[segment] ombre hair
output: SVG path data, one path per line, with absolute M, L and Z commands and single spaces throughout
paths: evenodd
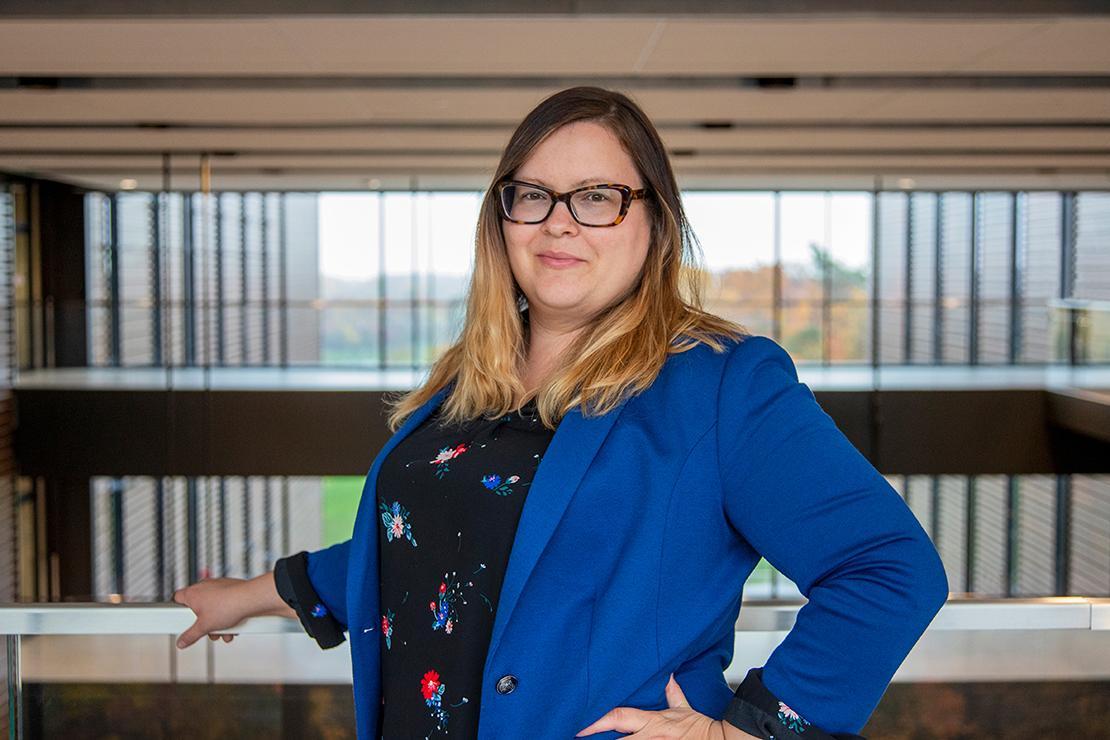
M 527 301 L 512 273 L 502 229 L 496 184 L 513 176 L 546 137 L 569 122 L 590 121 L 604 126 L 615 135 L 635 164 L 649 195 L 643 201 L 651 216 L 650 242 L 641 272 L 627 294 L 597 314 L 568 347 L 560 361 L 536 393 L 537 411 L 545 427 L 554 428 L 565 414 L 578 405 L 584 416 L 605 414 L 624 398 L 649 388 L 669 355 L 705 343 L 718 353 L 726 348 L 725 340 L 750 334 L 740 325 L 702 310 L 700 247 L 686 217 L 670 162 L 657 130 L 638 105 L 623 94 L 589 85 L 565 89 L 541 101 L 521 122 L 509 140 L 481 204 L 476 232 L 474 266 L 467 295 L 465 319 L 458 339 L 434 363 L 423 385 L 389 400 L 389 428 L 394 432 L 407 417 L 445 386 L 454 383 L 440 410 L 441 424 L 456 423 L 482 416 L 493 418 L 511 412 L 527 390 L 521 382 L 527 355 Z

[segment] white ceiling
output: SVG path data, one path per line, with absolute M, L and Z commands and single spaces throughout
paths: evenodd
M 114 190 L 122 177 L 136 178 L 143 189 L 161 186 L 162 152 L 171 152 L 172 187 L 198 187 L 199 152 L 212 151 L 213 188 L 365 188 L 370 177 L 389 187 L 484 187 L 514 124 L 543 97 L 566 86 L 593 81 L 628 92 L 658 124 L 686 187 L 872 187 L 911 177 L 922 187 L 1110 187 L 1110 18 L 821 18 L 506 17 L 466 15 L 185 19 L 0 19 L 0 113 L 0 170 L 34 174 Z M 87 78 L 88 85 L 48 90 L 16 88 L 14 77 Z M 800 76 L 796 89 L 741 87 L 740 77 Z M 732 129 L 699 129 L 705 121 L 733 123 Z M 1000 76 L 1036 78 L 1008 85 Z

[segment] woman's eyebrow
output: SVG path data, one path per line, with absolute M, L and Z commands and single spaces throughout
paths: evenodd
M 611 179 L 603 177 L 590 177 L 579 181 L 571 185 L 571 189 L 577 188 L 592 183 L 606 183 L 613 182 Z M 552 186 L 541 179 L 533 177 L 531 178 L 523 177 L 522 180 L 529 181 L 551 188 Z

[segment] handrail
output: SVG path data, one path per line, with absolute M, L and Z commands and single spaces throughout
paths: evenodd
M 962 597 L 950 597 L 928 626 L 927 631 L 1014 630 L 1110 630 L 1110 598 L 1061 596 L 1057 597 L 995 598 Z M 799 609 L 805 604 L 804 600 L 787 600 L 776 602 L 762 601 L 743 604 L 736 627 L 738 632 L 756 632 L 787 631 L 792 627 Z
M 196 616 L 186 605 L 167 603 L 20 603 L 0 605 L 0 635 L 35 635 L 180 634 L 191 626 Z M 1036 630 L 1110 630 L 1110 598 L 1063 596 L 1059 597 L 1003 598 L 998 599 L 951 597 L 928 627 L 928 631 L 997 630 L 1031 629 Z M 737 632 L 764 632 L 787 631 L 793 626 L 798 612 L 807 602 L 803 600 L 749 601 L 743 603 L 736 625 Z M 271 634 L 304 633 L 297 619 L 276 616 L 253 617 L 225 633 L 246 634 Z
M 1069 310 L 1096 311 L 1105 311 L 1110 312 L 1110 301 L 1106 300 L 1096 299 L 1058 298 L 1056 299 L 1047 299 L 1046 304 L 1051 308 Z

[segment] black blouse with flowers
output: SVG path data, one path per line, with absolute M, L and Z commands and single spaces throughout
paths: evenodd
M 380 468 L 376 491 L 379 534 L 382 696 L 381 735 L 384 739 L 445 736 L 477 738 L 482 675 L 502 581 L 529 485 L 554 433 L 539 420 L 533 399 L 519 410 L 494 419 L 480 418 L 455 425 L 442 425 L 438 411 L 427 418 L 391 451 Z M 761 683 L 761 668 L 751 668 L 725 712 L 724 720 L 758 738 L 808 738 L 812 740 L 863 738 L 850 734 L 825 734 L 772 695 Z M 325 649 L 343 642 L 343 627 L 326 611 L 308 579 L 304 551 L 276 561 L 274 575 L 277 592 L 296 611 L 304 628 Z
M 481 417 L 461 424 L 443 425 L 438 409 L 404 438 L 383 461 L 377 481 L 377 503 L 381 619 L 380 640 L 383 699 L 380 734 L 386 739 L 445 736 L 477 738 L 482 675 L 502 581 L 529 486 L 554 432 L 540 422 L 533 399 L 517 411 L 492 419 Z M 296 609 L 306 629 L 326 648 L 343 641 L 341 627 L 324 610 L 306 577 L 302 552 L 275 564 L 275 582 L 284 600 Z
M 482 675 L 500 590 L 520 515 L 534 474 L 554 433 L 539 421 L 533 400 L 519 410 L 494 419 L 479 418 L 460 425 L 441 426 L 437 412 L 410 433 L 384 460 L 378 478 L 379 544 L 383 695 L 382 735 L 386 738 L 431 737 L 441 733 L 466 738 L 477 737 Z

